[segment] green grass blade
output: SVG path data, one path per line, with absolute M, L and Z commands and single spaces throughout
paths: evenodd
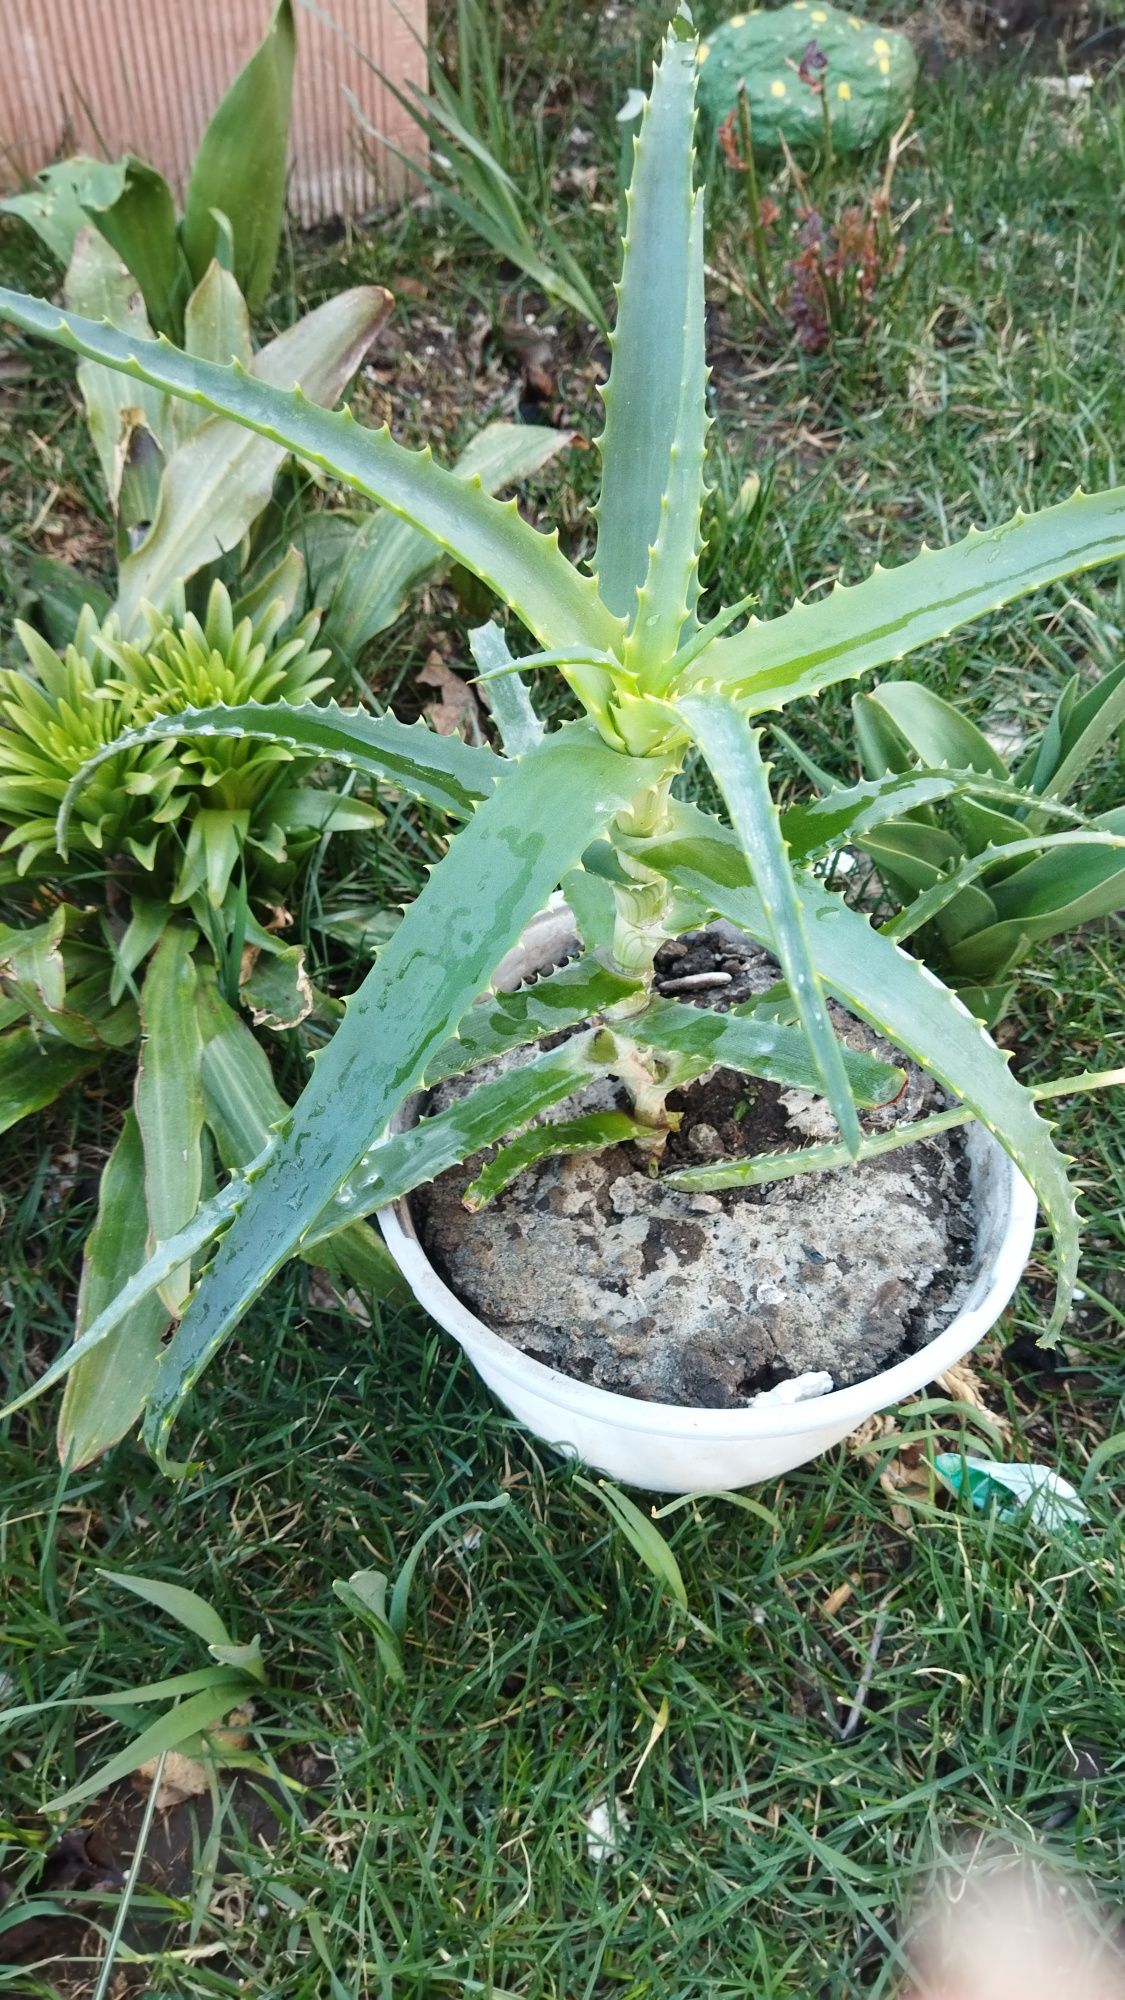
M 767 1018 L 757 1019 L 752 1012 L 719 1013 L 658 998 L 625 1024 L 632 1039 L 655 1051 L 687 1056 L 706 1066 L 718 1064 L 789 1087 L 820 1092 L 820 1074 L 804 1032 Z M 898 1094 L 904 1081 L 901 1069 L 840 1045 L 843 1065 L 857 1103 L 869 1106 L 891 1102 Z
M 1065 1163 L 1029 1093 L 1009 1072 L 1008 1061 L 944 986 L 840 899 L 809 878 L 799 878 L 799 892 L 820 977 L 840 1001 L 922 1065 L 965 1102 L 1008 1153 L 1035 1190 L 1057 1247 L 1058 1277 L 1055 1306 L 1045 1339 L 1056 1338 L 1068 1313 L 1077 1272 L 1079 1230 Z M 645 844 L 647 862 L 764 944 L 771 942 L 770 922 L 761 900 L 750 885 L 745 859 L 731 833 L 694 808 L 677 807 L 677 832 Z
M 694 659 L 684 679 L 693 684 L 719 685 L 759 709 L 771 708 L 894 661 L 1033 590 L 1087 568 L 1108 564 L 1125 556 L 1125 487 L 1094 494 L 1077 493 L 1067 501 L 984 531 L 973 530 L 959 543 L 938 551 L 925 549 L 911 563 L 875 573 L 857 586 L 837 586 L 826 596 L 765 623 L 754 619 L 734 637 L 718 637 Z
M 605 423 L 599 442 L 602 470 L 595 568 L 603 600 L 618 617 L 632 624 L 662 524 L 662 505 L 671 488 L 682 395 L 690 381 L 692 399 L 679 479 L 688 495 L 687 515 L 697 523 L 702 490 L 702 446 L 707 420 L 700 393 L 703 350 L 702 295 L 702 240 L 692 190 L 696 42 L 677 21 L 667 34 L 636 144 L 634 170 L 626 200 L 628 216 L 610 375 L 604 391 Z M 668 527 L 676 539 L 677 547 L 684 522 Z M 675 566 L 669 549 L 668 572 Z
M 622 624 L 601 601 L 593 580 L 583 576 L 559 551 L 557 533 L 541 534 L 522 520 L 515 503 L 492 499 L 481 486 L 435 464 L 429 452 L 411 452 L 393 441 L 387 430 L 366 431 L 346 411 L 324 412 L 295 392 L 278 389 L 240 371 L 191 358 L 163 343 L 138 342 L 109 329 L 64 313 L 41 300 L 0 287 L 0 315 L 24 329 L 231 418 L 323 469 L 421 529 L 449 556 L 474 572 L 512 607 L 545 648 L 614 651 L 622 644 Z
M 90 759 L 73 778 L 61 804 L 55 833 L 62 853 L 66 854 L 67 831 L 76 798 L 100 765 L 124 751 L 158 740 L 203 737 L 249 738 L 280 744 L 296 753 L 328 759 L 367 777 L 393 785 L 460 818 L 467 817 L 492 788 L 505 766 L 492 752 L 434 732 L 421 722 L 409 726 L 388 715 L 376 716 L 364 710 L 345 710 L 333 704 L 250 703 L 182 710 L 125 733 Z
M 588 724 L 565 727 L 514 764 L 457 838 L 350 1002 L 342 1026 L 317 1060 L 314 1075 L 288 1121 L 284 1137 L 249 1181 L 242 1210 L 205 1273 L 165 1358 L 149 1408 L 146 1436 L 162 1456 L 174 1414 L 205 1364 L 276 1270 L 294 1251 L 384 1128 L 393 1109 L 419 1082 L 433 1054 L 461 1019 L 501 958 L 592 838 L 653 775 L 651 768 L 608 750 Z M 479 893 L 487 881 L 493 921 L 482 921 Z
M 92 1462 L 128 1432 L 137 1421 L 155 1375 L 169 1315 L 154 1292 L 120 1323 L 113 1335 L 73 1368 L 67 1379 L 60 1409 L 57 1436 L 59 1458 L 78 1469 Z M 97 1218 L 86 1245 L 75 1330 L 79 1340 L 145 1259 L 148 1227 L 143 1146 L 135 1114 L 130 1110 L 100 1180 Z
M 595 1483 L 579 1477 L 576 1483 L 601 1501 L 614 1524 L 622 1533 L 660 1586 L 686 1611 L 688 1607 L 686 1588 L 680 1567 L 669 1545 L 652 1520 L 627 1496 L 609 1481 L 602 1479 Z
M 203 1102 L 200 1069 L 202 1047 L 195 1007 L 196 974 L 192 954 L 197 935 L 192 928 L 177 924 L 166 929 L 148 967 L 141 993 L 142 1044 L 135 1089 L 135 1109 L 143 1146 L 150 1247 L 168 1240 L 192 1219 L 198 1205 L 202 1184 Z M 167 1279 L 159 1294 L 173 1314 L 187 1297 L 191 1273 L 187 1262 Z
M 702 694 L 685 697 L 678 706 L 720 787 L 770 925 L 770 940 L 794 1001 L 841 1135 L 853 1154 L 857 1152 L 861 1136 L 849 1079 L 838 1043 L 831 1026 L 776 805 L 769 791 L 768 770 L 760 754 L 761 732 L 749 728 L 728 699 Z

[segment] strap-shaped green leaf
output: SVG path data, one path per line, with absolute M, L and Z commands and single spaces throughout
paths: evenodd
M 179 242 L 173 196 L 163 176 L 147 162 L 130 155 L 108 167 L 88 184 L 81 198 L 86 214 L 129 269 L 142 295 L 150 323 L 158 332 L 178 340 L 182 331 L 184 307 L 193 282 Z
M 914 759 L 927 767 L 942 766 L 977 771 L 1004 781 L 1008 776 L 1006 765 L 984 735 L 965 715 L 920 683 L 891 680 L 881 684 L 861 699 L 866 710 L 876 706 L 890 721 L 912 753 Z
M 149 532 L 121 566 L 117 609 L 126 635 L 144 622 L 141 606 L 147 602 L 162 610 L 179 583 L 238 544 L 268 504 L 286 453 L 285 446 L 216 415 L 199 425 L 169 458 L 160 481 L 159 499 Z M 334 406 L 357 368 L 391 306 L 391 295 L 378 286 L 363 286 L 337 294 L 273 340 L 252 359 L 249 378 L 283 391 L 298 390 L 314 405 Z M 199 358 L 188 365 L 210 367 L 217 365 Z
M 657 1052 L 669 1052 L 699 1060 L 704 1068 L 716 1063 L 789 1087 L 819 1092 L 821 1085 L 819 1071 L 803 1032 L 766 1017 L 757 1019 L 752 1011 L 721 1013 L 657 998 L 641 1013 L 622 1023 L 632 1039 Z M 903 1086 L 903 1072 L 895 1066 L 841 1045 L 842 1064 L 857 1102 L 868 1106 L 892 1102 Z
M 675 23 L 667 35 L 644 114 L 627 202 L 627 225 L 610 375 L 604 391 L 605 424 L 599 443 L 603 470 L 595 567 L 603 601 L 631 626 L 638 611 L 638 592 L 647 580 L 657 589 L 657 572 L 666 571 L 669 602 L 680 596 L 682 624 L 685 593 L 691 595 L 702 488 L 702 452 L 706 432 L 701 221 L 692 190 L 695 71 L 695 44 Z M 648 606 L 654 619 L 653 640 L 668 623 L 664 603 Z M 677 490 L 677 518 L 661 516 L 674 476 Z M 649 556 L 666 524 L 663 554 Z
M 79 1362 L 68 1376 L 60 1410 L 57 1437 L 60 1460 L 79 1468 L 90 1463 L 127 1433 L 139 1417 L 155 1372 L 169 1316 L 155 1292 L 120 1323 L 113 1336 Z M 145 1259 L 148 1224 L 143 1146 L 135 1115 L 130 1109 L 101 1176 L 96 1223 L 86 1243 L 75 1330 L 79 1340 Z
M 1125 487 L 1090 495 L 1079 492 L 1067 501 L 984 531 L 973 530 L 959 543 L 938 551 L 925 549 L 912 561 L 891 570 L 880 569 L 857 586 L 836 586 L 828 595 L 767 622 L 754 619 L 735 637 L 718 637 L 694 658 L 684 677 L 688 683 L 720 685 L 757 709 L 772 708 L 896 660 L 1033 590 L 1082 570 L 1125 557 Z
M 252 738 L 280 744 L 298 753 L 325 758 L 378 781 L 390 783 L 462 819 L 488 794 L 504 766 L 494 753 L 436 733 L 423 724 L 406 725 L 391 716 L 316 704 L 248 703 L 241 705 L 182 710 L 125 733 L 87 762 L 71 781 L 60 808 L 55 836 L 65 856 L 68 826 L 76 797 L 100 764 L 124 750 L 164 738 L 217 737 Z
M 276 263 L 285 213 L 288 141 L 296 40 L 291 0 L 277 0 L 261 43 L 230 86 L 206 127 L 193 163 L 186 196 L 182 232 L 184 249 L 195 280 L 200 281 L 216 251 L 219 229 L 215 210 L 225 217 L 233 236 L 234 274 L 252 312 L 264 303 Z
M 1045 902 L 1043 908 L 1032 915 L 1037 901 L 1034 882 L 1025 882 L 1023 896 L 1016 887 L 1009 898 L 1015 921 L 1029 936 L 1035 936 L 1034 924 L 1041 919 L 1060 928 L 1109 913 L 1125 895 L 1125 832 L 1115 834 L 1103 828 L 1016 839 L 971 857 L 911 903 L 882 929 L 884 935 L 901 941 L 932 920 L 969 885 L 1001 863 L 1061 848 L 1069 850 L 1062 867 L 1053 867 L 1049 880 L 1064 898 L 1060 908 Z M 1088 894 L 1096 895 L 1112 883 L 1107 904 L 1071 917 L 1068 911 Z M 1081 858 L 1093 863 L 1076 878 L 1070 857 L 1076 847 L 1103 851 Z M 997 883 L 989 899 L 996 908 L 1006 885 Z M 990 967 L 974 964 L 966 969 L 982 973 Z M 966 941 L 970 954 L 977 939 L 971 935 Z M 1031 871 L 1021 869 L 1020 876 L 1026 877 Z
M 248 1176 L 242 1210 L 204 1275 L 165 1357 L 150 1405 L 145 1435 L 162 1456 L 175 1411 L 208 1360 L 276 1270 L 296 1249 L 381 1133 L 396 1105 L 419 1083 L 432 1057 L 486 984 L 493 969 L 591 839 L 654 775 L 653 768 L 607 749 L 590 725 L 569 725 L 512 765 L 457 838 L 350 1001 L 342 1025 L 316 1062 L 315 1073 L 266 1161 Z M 488 904 L 479 901 L 482 883 L 488 883 Z
M 0 1035 L 0 1133 L 6 1131 L 26 1117 L 50 1104 L 75 1082 L 97 1065 L 101 1052 L 67 1045 L 54 1037 L 42 1038 L 28 1026 L 17 1026 Z
M 265 1052 L 244 1020 L 222 999 L 214 973 L 198 969 L 197 1014 L 202 1042 L 201 1072 L 206 1120 L 223 1166 L 230 1172 L 240 1172 L 270 1143 L 273 1132 L 285 1122 L 289 1108 L 276 1087 Z M 301 1252 L 308 1263 L 335 1272 L 379 1298 L 406 1299 L 410 1292 L 378 1233 L 361 1220 L 348 1222 L 316 1249 Z M 137 1270 L 139 1258 L 122 1275 Z
M 723 793 L 739 843 L 745 854 L 770 927 L 769 942 L 777 956 L 817 1064 L 823 1088 L 843 1138 L 853 1154 L 858 1150 L 861 1135 L 847 1072 L 831 1026 L 776 805 L 769 791 L 768 770 L 760 755 L 761 732 L 750 728 L 729 700 L 703 693 L 684 697 L 677 706 Z
M 1073 1196 L 1063 1160 L 1028 1091 L 1010 1074 L 1006 1058 L 943 985 L 836 896 L 805 876 L 797 884 L 820 977 L 839 999 L 958 1095 L 1006 1150 L 1034 1188 L 1055 1240 L 1058 1263 L 1056 1303 L 1045 1339 L 1056 1338 L 1068 1313 L 1077 1272 L 1078 1232 Z M 758 894 L 750 887 L 745 859 L 731 833 L 694 808 L 676 807 L 676 831 L 644 845 L 645 860 L 764 944 L 771 941 L 770 923 Z
M 193 1217 L 201 1194 L 203 1103 L 200 1075 L 201 1042 L 195 1010 L 196 973 L 191 953 L 198 937 L 193 928 L 178 923 L 169 925 L 152 956 L 141 991 L 142 1044 L 135 1088 L 135 1109 L 142 1139 L 150 1247 L 175 1235 Z M 177 1310 L 188 1292 L 190 1273 L 186 1263 L 167 1280 L 161 1295 L 171 1311 Z
M 476 574 L 513 608 L 545 648 L 616 651 L 622 642 L 622 625 L 601 600 L 592 579 L 582 576 L 559 550 L 557 531 L 545 536 L 523 521 L 514 502 L 503 502 L 434 463 L 429 452 L 411 452 L 393 441 L 387 430 L 366 431 L 345 411 L 330 413 L 308 403 L 299 393 L 275 388 L 233 367 L 225 368 L 189 357 L 163 343 L 137 341 L 25 295 L 0 288 L 0 314 L 21 328 L 230 417 L 323 469 L 422 529 L 447 554 Z

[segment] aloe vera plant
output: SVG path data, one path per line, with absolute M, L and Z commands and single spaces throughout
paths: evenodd
M 463 824 L 358 991 L 289 1118 L 254 1161 L 150 1256 L 27 1396 L 97 1349 L 140 1303 L 199 1269 L 174 1337 L 162 1352 L 148 1400 L 145 1437 L 164 1463 L 175 1412 L 205 1366 L 285 1259 L 312 1250 L 340 1221 L 383 1206 L 483 1146 L 502 1146 L 493 1178 L 522 1161 L 503 1149 L 588 1076 L 614 1074 L 629 1087 L 632 1125 L 658 1161 L 668 1093 L 715 1062 L 818 1089 L 833 1109 L 845 1160 L 870 1150 L 856 1108 L 894 1095 L 900 1073 L 848 1053 L 835 1038 L 825 1003 L 831 993 L 932 1073 L 1010 1154 L 1033 1185 L 1056 1244 L 1059 1284 L 1046 1338 L 1063 1324 L 1077 1270 L 1077 1226 L 1066 1166 L 1030 1093 L 954 994 L 817 878 L 817 861 L 856 833 L 969 787 L 1013 804 L 1019 788 L 973 771 L 927 767 L 881 777 L 782 815 L 773 800 L 763 738 L 770 712 L 888 663 L 1043 584 L 1125 554 L 1125 491 L 1075 496 L 770 619 L 734 628 L 744 605 L 701 623 L 697 585 L 707 421 L 701 194 L 693 179 L 695 37 L 682 11 L 664 41 L 637 146 L 601 449 L 602 487 L 589 572 L 507 505 L 343 414 L 329 414 L 236 368 L 220 368 L 4 292 L 0 315 L 144 383 L 245 424 L 398 514 L 482 579 L 531 633 L 537 650 L 514 661 L 497 626 L 477 636 L 476 653 L 509 754 L 460 746 L 455 771 L 424 732 L 330 707 L 210 709 L 154 721 L 99 753 L 102 758 L 170 736 L 260 735 L 448 803 Z M 654 999 L 652 963 L 664 939 L 718 913 L 775 953 L 788 991 L 788 1020 L 773 1006 L 720 1015 Z M 524 993 L 474 1004 L 526 924 L 560 884 L 573 902 L 585 954 Z M 580 1032 L 400 1135 L 388 1131 L 394 1111 L 418 1088 L 567 1026 Z M 578 697 L 584 717 L 543 733 L 520 669 L 555 669 Z M 671 788 L 692 745 L 714 773 L 732 824 L 676 800 Z M 598 1134 L 568 1125 L 569 1144 L 597 1143 Z M 99 765 L 77 776 L 62 818 Z

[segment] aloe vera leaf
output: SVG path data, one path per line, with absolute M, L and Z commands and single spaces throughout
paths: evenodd
M 688 520 L 697 528 L 702 486 L 702 449 L 707 420 L 702 397 L 702 239 L 693 216 L 692 177 L 696 46 L 676 22 L 665 39 L 636 145 L 634 170 L 627 196 L 627 224 L 610 374 L 604 391 L 605 425 L 598 443 L 603 467 L 595 567 L 602 599 L 616 615 L 631 625 L 638 610 L 638 593 L 650 573 L 650 550 L 659 540 L 663 502 L 672 484 L 675 451 L 681 447 Z M 680 408 L 685 379 L 691 380 L 693 401 Z M 681 419 L 687 426 L 683 440 L 676 433 Z M 686 523 L 674 523 L 678 538 Z
M 831 1026 L 778 813 L 769 789 L 768 770 L 760 755 L 761 732 L 751 729 L 728 700 L 706 694 L 685 696 L 678 706 L 723 794 L 771 928 L 770 943 L 779 960 L 822 1079 L 823 1088 L 846 1145 L 855 1154 L 861 1137 L 855 1106 L 841 1051 Z
M 296 1249 L 383 1130 L 394 1108 L 420 1081 L 433 1054 L 461 1019 L 497 963 L 591 839 L 655 775 L 651 766 L 608 750 L 590 725 L 573 723 L 514 763 L 453 844 L 347 1007 L 344 1021 L 317 1061 L 314 1075 L 267 1160 L 248 1176 L 238 1221 L 221 1242 L 166 1353 L 149 1408 L 145 1434 L 163 1457 L 174 1414 L 199 1373 L 274 1272 Z M 482 912 L 478 885 L 489 882 L 489 904 Z
M 164 739 L 223 737 L 262 740 L 304 754 L 329 759 L 363 775 L 393 785 L 463 819 L 491 790 L 504 765 L 491 751 L 438 735 L 421 722 L 409 726 L 388 715 L 376 716 L 364 710 L 343 710 L 336 705 L 247 703 L 239 705 L 180 710 L 125 733 L 88 760 L 71 781 L 62 801 L 55 830 L 60 852 L 66 856 L 68 827 L 76 798 L 100 764 L 126 750 Z
M 788 1087 L 820 1092 L 820 1072 L 803 1031 L 767 1019 L 757 1020 L 752 1011 L 721 1013 L 657 998 L 643 1012 L 623 1023 L 632 1039 L 655 1051 L 687 1056 L 706 1066 L 718 1064 Z M 889 1103 L 900 1093 L 904 1080 L 902 1069 L 841 1045 L 841 1060 L 857 1103 L 867 1106 Z
M 1125 487 L 1090 495 L 1079 492 L 1066 501 L 984 531 L 972 529 L 962 541 L 942 550 L 924 549 L 913 561 L 889 570 L 880 568 L 857 586 L 837 586 L 825 596 L 766 622 L 752 618 L 738 635 L 714 638 L 687 668 L 686 681 L 723 688 L 756 710 L 773 708 L 894 661 L 1033 590 L 1087 568 L 1108 564 L 1125 555 Z
M 190 358 L 166 344 L 136 341 L 28 296 L 0 287 L 0 316 L 33 333 L 231 418 L 316 465 L 420 528 L 449 556 L 479 576 L 516 612 L 544 648 L 615 652 L 623 641 L 622 623 L 600 599 L 595 583 L 576 569 L 559 550 L 557 531 L 543 535 L 522 520 L 515 502 L 493 499 L 478 485 L 436 465 L 428 452 L 412 452 L 392 441 L 387 430 L 367 431 L 346 411 L 325 412 L 293 390 L 281 390 L 241 371 Z
M 924 1067 L 966 1103 L 1007 1152 L 1034 1188 L 1054 1238 L 1058 1262 L 1057 1301 L 1044 1339 L 1056 1339 L 1069 1309 L 1077 1271 L 1079 1229 L 1065 1164 L 1029 1092 L 1011 1075 L 1007 1060 L 946 987 L 839 898 L 805 876 L 797 885 L 813 952 L 822 982 L 839 1000 Z M 677 806 L 675 831 L 642 844 L 646 861 L 764 944 L 771 941 L 770 923 L 760 898 L 750 886 L 746 861 L 731 833 L 692 808 Z
M 524 1171 L 550 1157 L 595 1152 L 637 1140 L 651 1141 L 653 1129 L 621 1111 L 605 1111 L 536 1126 L 505 1145 L 467 1187 L 462 1198 L 465 1208 L 474 1214 L 487 1206 Z
M 460 1022 L 456 1034 L 440 1046 L 426 1068 L 423 1081 L 427 1088 L 508 1051 L 604 1013 L 639 992 L 639 982 L 591 957 L 583 957 L 509 993 L 490 993 L 469 1009 Z

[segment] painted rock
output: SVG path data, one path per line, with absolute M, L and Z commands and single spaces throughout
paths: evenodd
M 895 130 L 911 101 L 917 73 L 917 59 L 906 36 L 811 0 L 793 0 L 777 9 L 736 14 L 700 43 L 698 91 L 701 110 L 712 131 L 736 105 L 739 81 L 745 80 L 755 149 L 779 150 L 782 138 L 793 150 L 822 142 L 823 118 L 820 95 L 801 75 L 820 85 L 828 105 L 834 149 L 841 153 L 860 150 Z

